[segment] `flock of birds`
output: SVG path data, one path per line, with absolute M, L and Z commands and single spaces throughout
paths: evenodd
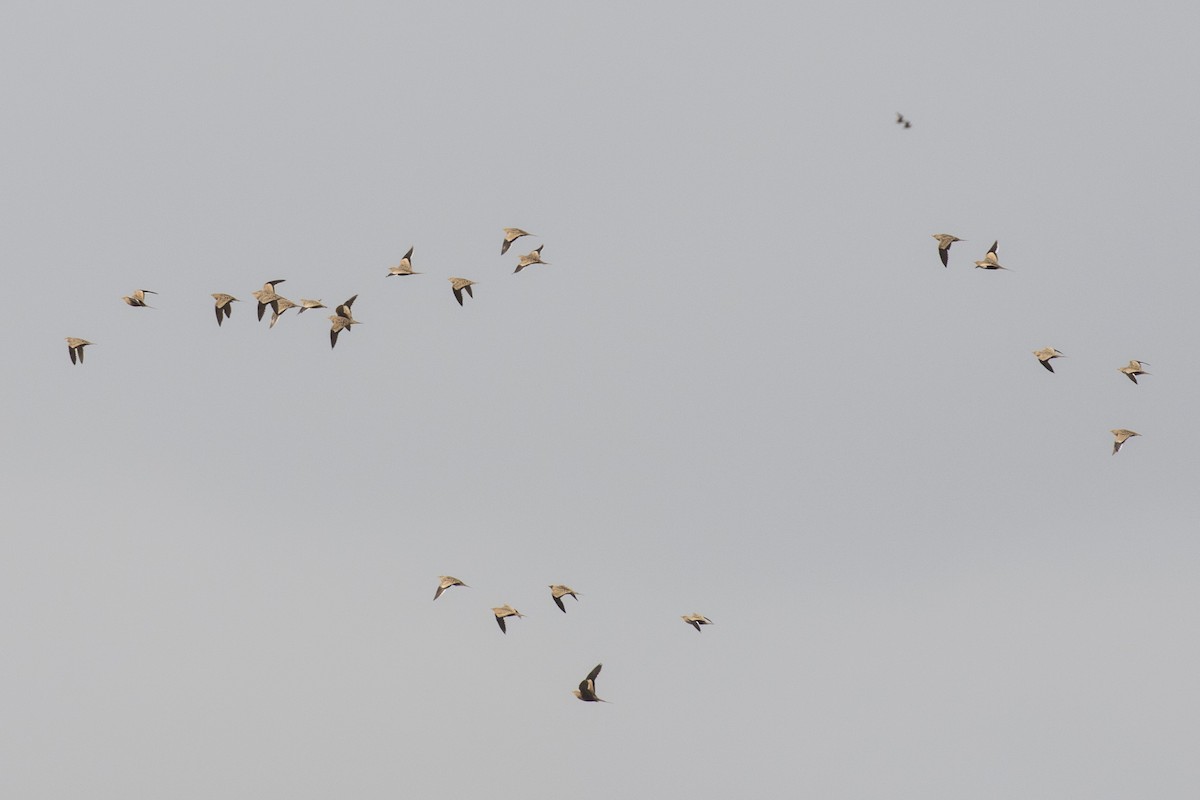
M 299 315 L 308 310 L 328 308 L 320 299 L 301 299 L 295 302 L 279 294 L 275 288 L 286 279 L 276 279 L 265 282 L 261 289 L 251 293 L 257 302 L 257 318 L 261 322 L 268 307 L 273 312 L 268 328 L 273 328 L 285 312 L 297 307 Z M 335 347 L 340 333 L 362 323 L 353 317 L 352 308 L 358 294 L 335 307 L 335 313 L 329 316 L 331 348 Z M 232 317 L 232 303 L 241 301 L 229 293 L 213 293 L 216 319 L 219 326 Z M 398 264 L 390 268 L 385 277 L 402 277 L 423 274 L 413 270 L 412 257 L 415 249 L 411 247 Z M 473 298 L 472 287 L 477 281 L 460 277 L 449 277 L 452 293 L 459 305 L 463 305 L 463 293 Z M 79 337 L 66 337 L 70 359 L 73 364 L 82 364 L 84 360 L 84 348 L 95 343 Z M 540 245 L 529 253 L 519 256 L 514 275 L 531 265 L 551 263 L 542 260 L 541 253 L 544 245 Z M 139 289 L 120 299 L 133 308 L 155 308 L 146 302 L 146 295 L 158 293 L 147 289 Z M 505 228 L 500 255 L 505 255 L 515 240 L 533 234 L 518 228 Z
M 950 247 L 954 242 L 966 241 L 950 234 L 938 233 L 931 236 L 938 241 L 938 254 L 944 267 L 948 267 Z M 1007 270 L 1008 268 L 999 264 L 997 255 L 998 241 L 995 241 L 983 259 L 974 262 L 975 267 L 988 270 Z M 1052 347 L 1046 347 L 1032 352 L 1044 368 L 1054 374 L 1051 359 L 1064 357 L 1063 353 Z M 1138 375 L 1150 375 L 1141 368 L 1149 362 L 1130 360 L 1127 366 L 1118 368 L 1119 372 L 1125 375 L 1136 385 Z M 1122 428 L 1110 430 L 1114 437 L 1112 455 L 1116 454 L 1127 440 L 1140 434 L 1134 431 Z

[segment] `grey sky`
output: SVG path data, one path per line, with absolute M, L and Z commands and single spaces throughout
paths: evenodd
M 0 239 L 11 328 L 1 353 L 7 462 L 0 542 L 1 794 L 23 798 L 445 796 L 941 798 L 1192 798 L 1200 779 L 1197 434 L 1196 196 L 1196 14 L 1178 6 L 961 5 L 872 3 L 807 11 L 686 4 L 449 4 L 439 7 L 117 3 L 108 8 L 11 2 L 0 11 Z M 255 323 L 252 291 L 278 277 L 284 296 L 356 301 L 357 326 L 329 350 L 327 311 Z M 578 703 L 570 692 L 598 661 L 601 704 Z M 501 636 L 488 609 L 506 602 L 527 614 Z M 222 328 L 212 319 L 212 291 L 241 298 Z M 119 298 L 140 287 L 158 291 L 153 310 L 127 308 Z M 475 297 L 459 308 L 446 277 L 476 279 Z M 546 585 L 562 582 L 582 593 L 560 614 Z M 69 364 L 65 336 L 92 339 L 83 367 Z M 1133 357 L 1153 365 L 1138 387 L 1116 371 Z M 972 269 L 996 238 L 1005 273 Z M 1048 345 L 1066 353 L 1050 376 L 1031 353 Z M 546 261 L 512 276 L 518 255 L 541 244 Z M 538 233 L 498 255 L 504 225 Z M 384 278 L 411 245 L 417 277 Z M 960 235 L 943 270 L 931 233 Z M 430 602 L 441 573 L 470 583 Z M 1110 428 L 1141 432 L 1113 458 Z M 696 611 L 715 621 L 699 635 L 678 617 Z

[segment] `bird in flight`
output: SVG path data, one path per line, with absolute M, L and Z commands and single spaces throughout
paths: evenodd
M 413 271 L 411 260 L 414 248 L 410 248 L 398 265 L 390 268 L 387 277 L 396 276 L 405 276 L 419 274 L 421 273 Z
M 998 241 L 996 241 L 985 256 L 983 260 L 975 262 L 975 267 L 990 270 L 997 270 L 1004 269 L 1009 269 L 999 264 L 997 257 L 997 253 Z
M 504 255 L 515 240 L 524 236 L 534 235 L 519 228 L 504 228 L 504 239 L 502 243 L 501 255 Z
M 66 337 L 66 341 L 68 345 L 70 358 L 73 364 L 77 363 L 82 364 L 84 360 L 84 348 L 94 343 L 84 339 L 73 337 Z
M 272 305 L 273 312 L 269 328 L 273 328 L 283 313 L 292 308 L 297 307 L 297 304 L 290 300 L 281 296 L 276 299 Z
M 596 696 L 595 685 L 595 681 L 602 668 L 602 664 L 598 664 L 579 685 L 579 689 L 573 690 L 573 694 L 582 701 L 589 702 L 608 702 Z
M 1134 384 L 1138 383 L 1136 375 L 1148 375 L 1151 374 L 1142 370 L 1142 365 L 1148 365 L 1148 362 L 1143 362 L 1136 360 L 1131 360 L 1126 367 L 1119 368 L 1119 372 L 1127 375 Z
M 549 262 L 542 261 L 540 254 L 544 245 L 540 245 L 539 247 L 527 254 L 520 256 L 518 265 L 514 271 L 514 275 L 526 267 L 535 264 L 549 264 Z
M 1114 442 L 1112 454 L 1115 455 L 1126 441 L 1132 437 L 1141 435 L 1139 433 L 1125 429 L 1115 429 L 1110 432 L 1114 435 Z
M 568 586 L 562 585 L 550 585 L 553 600 L 562 612 L 566 612 L 565 606 L 562 600 L 563 596 L 572 596 L 578 602 L 578 598 L 576 592 Z
M 468 296 L 474 297 L 471 287 L 475 282 L 468 279 L 456 277 L 448 278 L 452 284 L 452 290 L 454 295 L 460 306 L 464 305 L 462 293 L 465 290 Z
M 938 249 L 940 257 L 944 267 L 948 267 L 948 251 L 953 242 L 964 241 L 953 235 L 941 233 L 943 234 L 933 234 L 932 237 L 938 240 Z
M 701 625 L 706 625 L 713 624 L 711 620 L 697 613 L 683 616 L 680 618 L 686 623 L 694 627 L 699 633 L 701 630 Z
M 505 618 L 515 616 L 519 618 L 525 616 L 506 603 L 504 606 L 491 609 L 495 615 L 497 623 L 503 633 L 506 633 L 506 627 Z
M 912 126 L 910 121 L 904 118 L 901 113 L 897 112 L 896 124 L 900 125 L 904 128 L 911 128 Z
M 460 580 L 452 576 L 439 576 L 439 584 L 434 597 L 435 602 L 445 590 L 454 586 L 462 586 L 470 588 Z
M 344 330 L 349 331 L 351 327 L 356 324 L 361 324 L 357 320 L 336 314 L 329 316 L 331 326 L 330 335 L 331 345 L 331 349 L 335 347 L 339 333 Z
M 1046 369 L 1052 373 L 1055 371 L 1049 360 L 1060 357 L 1064 357 L 1064 354 L 1051 347 L 1047 347 L 1032 352 L 1037 357 L 1039 361 Z
M 211 295 L 215 301 L 215 311 L 219 327 L 223 324 L 223 319 L 231 317 L 231 304 L 238 301 L 238 299 L 228 294 L 222 293 L 214 293 Z
M 301 299 L 298 314 L 304 313 L 304 311 L 312 309 L 320 309 L 327 308 L 320 299 L 313 300 L 311 299 Z
M 265 310 L 268 305 L 272 306 L 273 311 L 277 311 L 276 305 L 280 297 L 275 291 L 275 286 L 280 283 L 285 282 L 285 279 L 278 279 L 264 283 L 263 288 L 252 293 L 258 302 L 257 309 L 257 318 L 260 322 L 263 317 Z
M 133 292 L 131 296 L 123 296 L 122 299 L 124 302 L 132 307 L 138 307 L 153 308 L 145 302 L 145 294 L 156 294 L 156 292 L 149 290 L 140 289 Z

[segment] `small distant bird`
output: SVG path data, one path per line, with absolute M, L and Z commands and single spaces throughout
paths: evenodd
M 544 244 L 529 253 L 521 256 L 520 256 L 518 265 L 514 271 L 514 275 L 526 267 L 535 264 L 549 264 L 549 262 L 542 261 L 540 254 Z
M 1119 372 L 1127 375 L 1134 384 L 1138 383 L 1136 375 L 1147 375 L 1152 374 L 1142 370 L 1143 365 L 1149 365 L 1148 362 L 1143 362 L 1136 360 L 1131 360 L 1126 367 L 1119 368 Z
M 568 595 L 573 597 L 578 602 L 578 597 L 575 591 L 569 587 L 564 585 L 550 585 L 553 600 L 562 612 L 566 612 L 565 606 L 561 598 Z
M 608 702 L 596 696 L 595 687 L 595 681 L 602 668 L 602 664 L 598 664 L 579 685 L 579 689 L 573 690 L 573 694 L 579 699 L 586 702 Z
M 445 590 L 454 586 L 463 586 L 469 588 L 467 584 L 452 576 L 439 576 L 439 584 L 433 599 L 436 601 Z
M 1033 351 L 1033 353 L 1038 359 L 1041 364 L 1049 371 L 1053 373 L 1054 369 L 1049 361 L 1054 358 L 1063 357 L 1065 355 L 1050 346 L 1039 350 Z
M 986 255 L 983 260 L 974 262 L 976 267 L 989 270 L 1009 269 L 1000 265 L 997 259 L 997 253 L 998 241 L 996 241 Z
M 237 298 L 225 293 L 214 293 L 211 295 L 215 301 L 215 311 L 219 327 L 223 324 L 223 319 L 231 317 L 231 306 L 232 302 L 238 302 Z
M 505 618 L 515 616 L 519 618 L 525 616 L 506 603 L 504 606 L 492 609 L 502 633 L 506 633 L 506 627 Z
M 518 228 L 504 228 L 504 239 L 502 243 L 501 255 L 505 254 L 513 242 L 520 237 L 534 235 Z
M 66 337 L 65 340 L 68 345 L 70 358 L 73 364 L 77 363 L 82 364 L 84 360 L 84 348 L 94 343 L 84 339 L 73 337 Z
M 276 285 L 285 281 L 285 279 L 278 279 L 264 283 L 263 288 L 252 293 L 258 302 L 257 309 L 257 317 L 260 322 L 263 317 L 265 309 L 269 305 L 275 310 L 275 304 L 280 297 L 274 290 Z
M 463 306 L 463 300 L 462 293 L 464 289 L 469 297 L 473 297 L 473 293 L 471 288 L 476 282 L 468 279 L 456 277 L 448 278 L 452 284 L 452 290 L 454 295 L 460 306 Z
M 149 290 L 140 289 L 133 292 L 131 296 L 123 296 L 121 299 L 127 304 L 132 307 L 138 307 L 153 308 L 145 302 L 145 294 L 156 294 L 156 292 Z
M 298 314 L 304 313 L 304 311 L 312 309 L 321 309 L 328 308 L 321 301 L 320 299 L 315 300 L 309 299 L 301 299 Z
M 904 118 L 901 113 L 897 112 L 897 116 L 896 123 L 907 129 L 912 127 L 911 122 Z
M 938 240 L 938 249 L 940 257 L 944 267 L 948 267 L 948 252 L 951 245 L 955 242 L 964 241 L 953 235 L 941 233 L 943 234 L 933 234 L 932 237 Z
M 351 308 L 357 298 L 357 294 L 356 294 L 335 308 L 335 314 L 345 318 L 353 323 L 356 323 L 351 312 Z
M 269 328 L 273 328 L 280 317 L 289 309 L 297 307 L 297 304 L 290 300 L 281 296 L 276 299 L 272 305 L 273 312 Z
M 701 625 L 706 625 L 713 624 L 712 621 L 702 615 L 695 613 L 683 616 L 680 618 L 686 623 L 694 627 L 699 633 L 701 630 Z
M 1121 447 L 1129 438 L 1140 435 L 1139 433 L 1125 429 L 1115 429 L 1110 432 L 1114 435 L 1113 456 L 1117 453 Z
M 332 324 L 330 332 L 331 348 L 335 347 L 339 333 L 343 330 L 349 331 L 353 325 L 362 323 L 350 318 L 336 314 L 329 316 Z
M 394 276 L 405 276 L 419 274 L 421 273 L 413 271 L 411 260 L 414 248 L 410 247 L 409 251 L 407 252 L 398 265 L 390 268 L 387 277 Z

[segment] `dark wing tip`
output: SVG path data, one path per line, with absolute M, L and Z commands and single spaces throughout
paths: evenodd
M 939 254 L 944 267 L 948 267 L 948 248 L 945 249 L 939 248 Z
M 566 612 L 565 606 L 561 598 L 556 596 L 551 596 L 555 603 L 563 613 L 567 613 Z

